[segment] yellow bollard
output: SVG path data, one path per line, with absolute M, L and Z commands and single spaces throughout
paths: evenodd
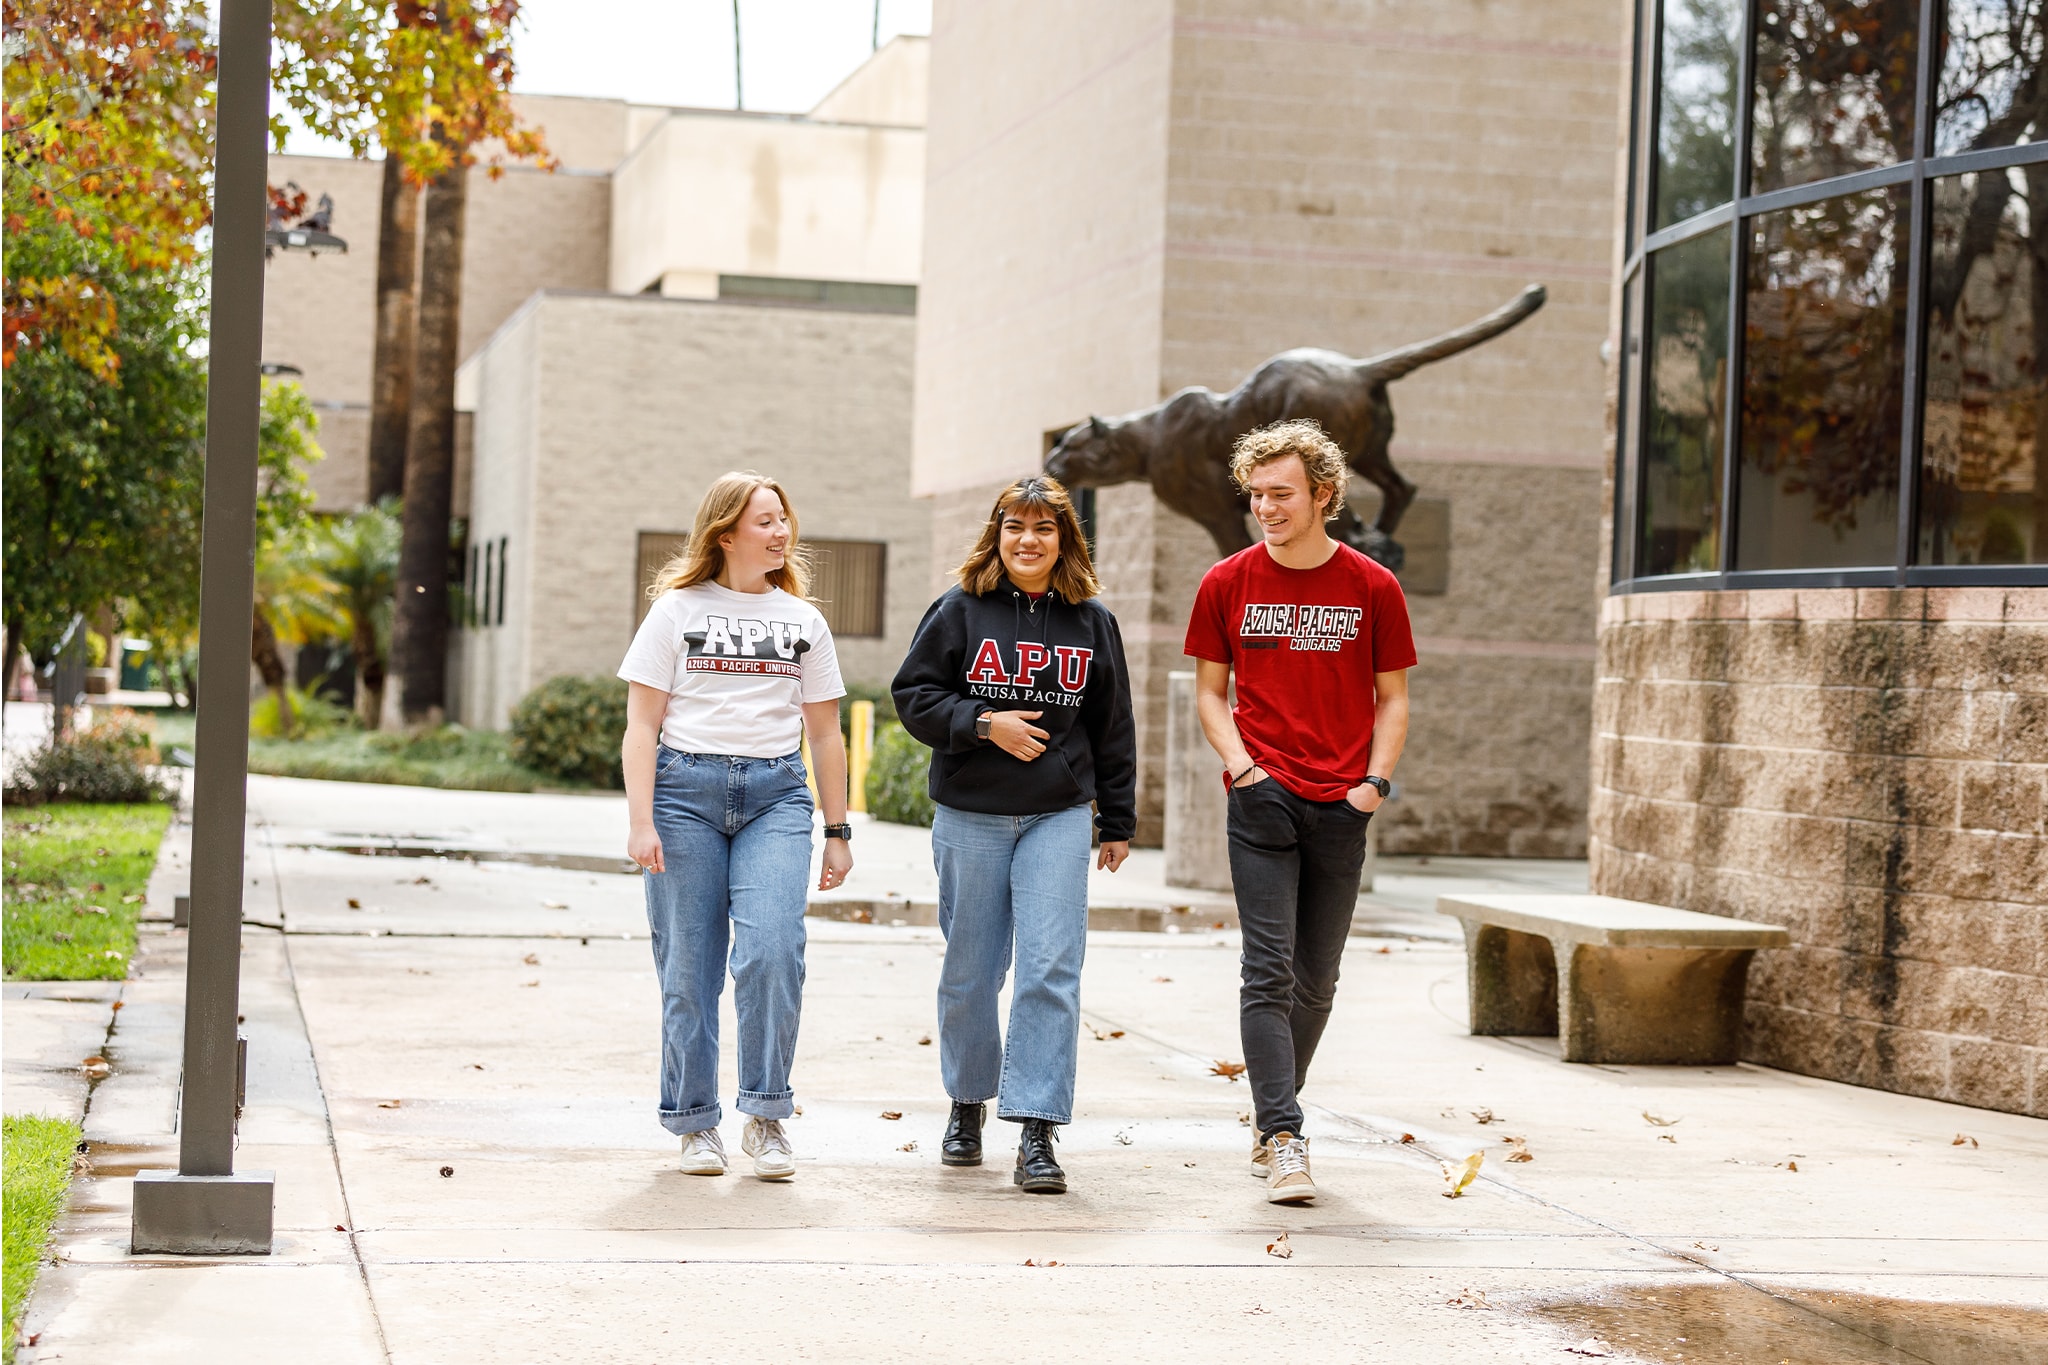
M 852 811 L 867 813 L 865 782 L 873 751 L 874 735 L 874 702 L 865 700 L 856 700 L 850 704 L 850 740 L 848 756 L 849 780 L 849 806 Z

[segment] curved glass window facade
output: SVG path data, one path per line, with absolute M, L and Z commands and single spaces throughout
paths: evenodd
M 2048 334 L 2036 341 L 2034 319 L 2048 315 L 2048 0 L 1640 0 L 1615 496 L 1614 578 L 1620 588 L 2048 583 Z

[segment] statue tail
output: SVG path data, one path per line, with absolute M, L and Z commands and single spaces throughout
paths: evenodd
M 1465 326 L 1428 341 L 1359 361 L 1360 370 L 1383 382 L 1398 379 L 1418 368 L 1464 351 L 1512 328 L 1539 309 L 1546 302 L 1547 291 L 1541 284 L 1530 284 L 1514 299 L 1493 312 Z

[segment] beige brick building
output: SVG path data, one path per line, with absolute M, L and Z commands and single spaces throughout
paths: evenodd
M 466 609 L 453 640 L 453 719 L 497 728 L 524 692 L 555 674 L 609 672 L 630 640 L 649 568 L 688 526 L 705 483 L 728 468 L 758 466 L 782 479 L 797 499 L 807 539 L 839 542 L 819 547 L 848 680 L 875 688 L 890 678 L 928 596 L 927 505 L 908 500 L 911 347 L 921 251 L 926 42 L 896 38 L 804 116 L 634 105 L 614 100 L 516 96 L 522 116 L 544 129 L 559 170 L 471 171 L 464 265 L 455 514 L 467 524 Z M 332 197 L 346 255 L 280 253 L 267 276 L 265 361 L 296 366 L 320 413 L 326 458 L 313 475 L 321 510 L 348 510 L 365 497 L 381 161 L 275 156 L 270 179 Z
M 1411 548 L 1410 601 L 1421 657 L 1402 798 L 1386 815 L 1385 850 L 1569 856 L 1585 849 L 1586 774 L 1603 425 L 1601 344 L 1607 332 L 1613 241 L 1614 122 L 1624 79 L 1620 0 L 1507 0 L 1497 4 L 1211 0 L 941 4 L 935 7 L 915 442 L 915 489 L 934 499 L 934 566 L 953 561 L 997 486 L 1039 464 L 1048 434 L 1090 415 L 1138 410 L 1191 383 L 1226 390 L 1273 352 L 1311 344 L 1362 356 L 1434 335 L 1490 311 L 1532 280 L 1549 286 L 1549 305 L 1511 334 L 1397 383 L 1395 459 L 1423 494 L 1400 534 Z M 1197 581 L 1217 554 L 1209 537 L 1134 483 L 1098 493 L 1098 551 L 1139 680 L 1142 839 L 1161 835 L 1166 674 L 1187 664 L 1179 645 Z
M 1854 1083 L 2048 1118 L 2048 430 L 2030 417 L 2048 403 L 2048 374 L 2038 364 L 2041 217 L 2012 212 L 2011 186 L 2048 169 L 2048 147 L 1954 124 L 1943 108 L 1998 107 L 1999 89 L 1968 90 L 1974 63 L 2041 62 L 2002 44 L 2003 30 L 1919 34 L 1910 11 L 1887 32 L 1927 49 L 1945 41 L 1952 63 L 1937 89 L 1896 89 L 1891 107 L 1942 131 L 1926 157 L 1863 149 L 1896 184 L 1858 202 L 1852 151 L 1817 138 L 1811 168 L 1786 177 L 1775 129 L 1753 130 L 1766 79 L 1794 89 L 1834 39 L 1824 23 L 1775 43 L 1752 102 L 1738 98 L 1746 6 L 1712 11 L 1644 0 L 1637 21 L 1635 128 L 1618 195 L 1627 212 L 1617 273 L 1608 502 L 1596 693 L 1590 861 L 1594 891 L 1782 925 L 1793 946 L 1757 955 L 1749 977 L 1745 1056 L 1764 1064 Z M 1932 263 L 1856 278 L 1842 245 L 1788 227 L 1866 202 L 1861 231 L 1892 237 L 1920 195 Z M 1854 365 L 1844 389 L 1788 381 L 1811 354 Z M 1861 515 L 1849 517 L 1814 496 L 1825 468 Z M 1869 425 L 1845 426 L 1829 408 L 1848 390 Z M 1852 349 L 1846 336 L 1879 318 L 1877 343 Z M 1787 300 L 1804 288 L 1809 305 L 1786 327 Z M 2027 411 L 2027 421 L 1973 419 L 1985 410 Z
M 478 616 L 458 637 L 461 710 L 466 723 L 498 729 L 524 692 L 553 675 L 611 672 L 644 611 L 644 574 L 690 526 L 703 487 L 729 468 L 780 470 L 796 503 L 803 539 L 837 563 L 864 552 L 879 560 L 879 573 L 826 574 L 818 588 L 848 681 L 880 687 L 892 676 L 927 603 L 929 531 L 905 492 L 914 318 L 899 312 L 548 292 L 532 297 L 476 357 L 475 483 L 469 512 Z M 881 610 L 855 610 L 857 592 Z

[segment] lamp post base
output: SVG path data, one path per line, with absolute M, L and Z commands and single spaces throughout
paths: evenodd
M 170 1170 L 137 1171 L 134 1182 L 130 1251 L 135 1253 L 267 1255 L 272 1251 L 274 1172 L 248 1171 L 222 1176 L 186 1176 Z

